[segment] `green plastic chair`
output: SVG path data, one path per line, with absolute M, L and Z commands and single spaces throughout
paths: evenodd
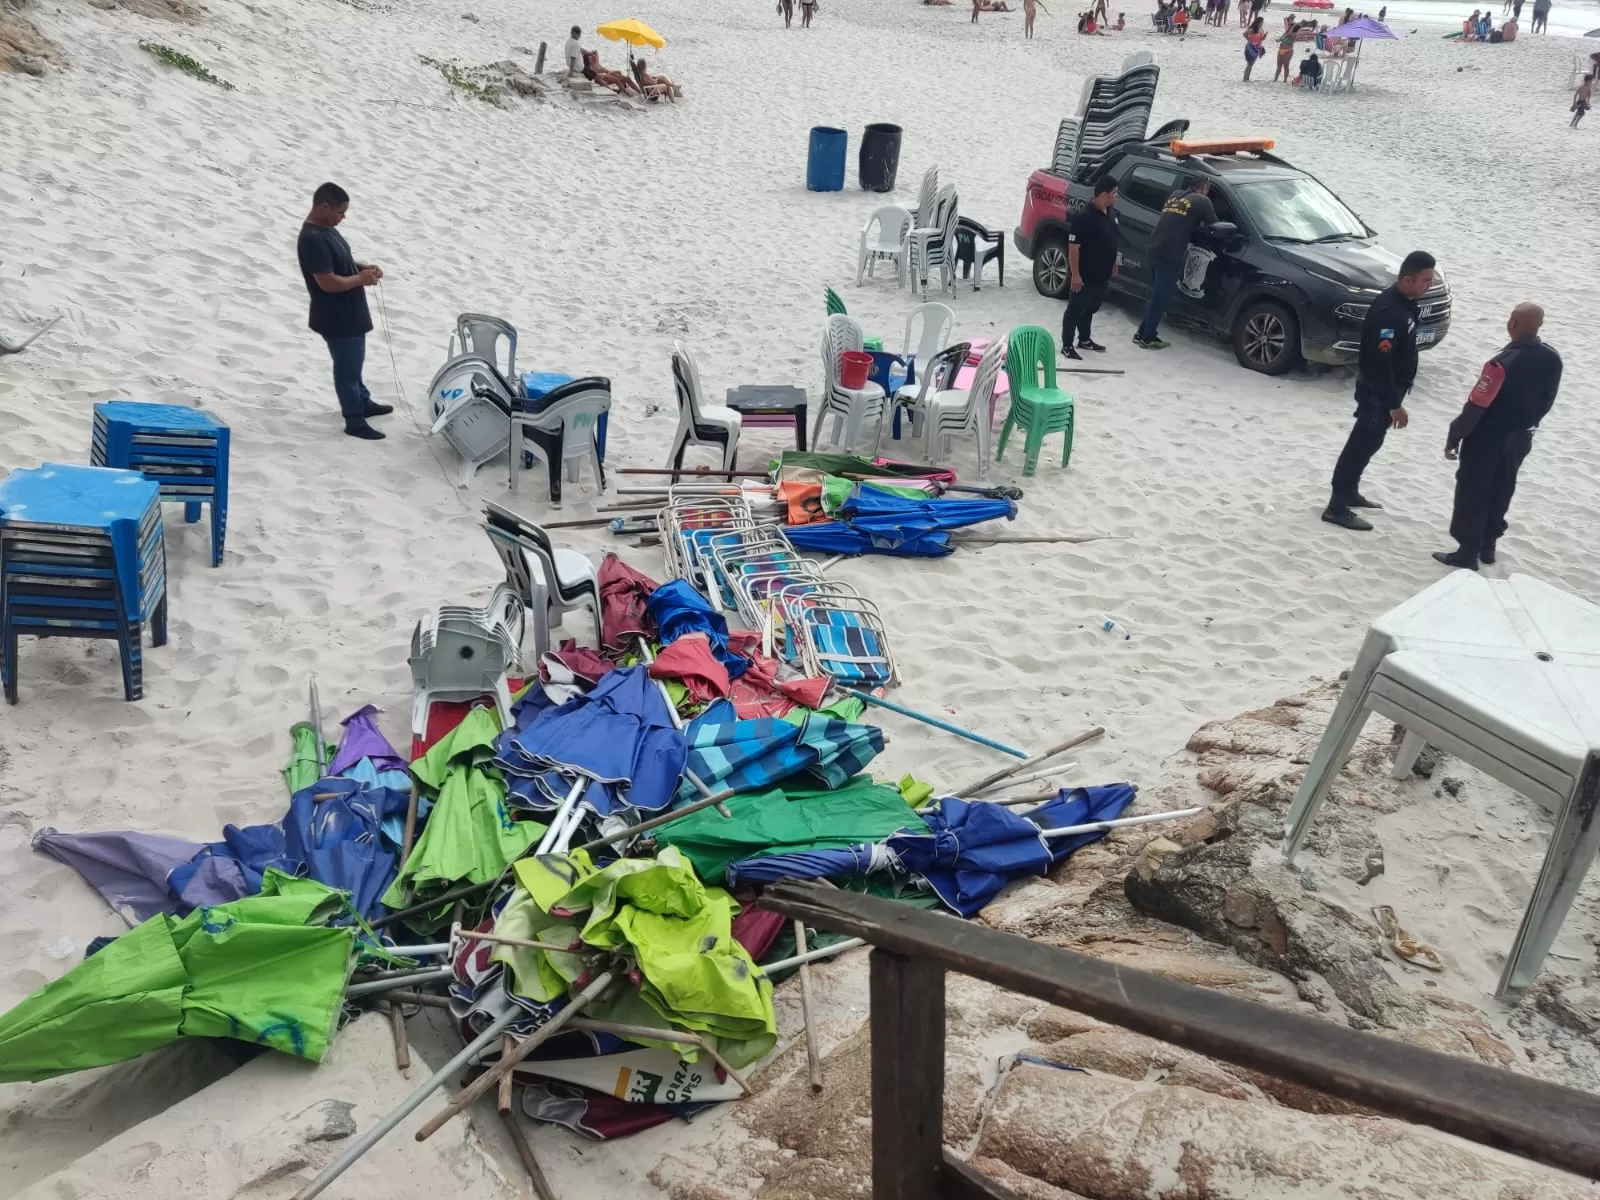
M 1013 329 L 1008 339 L 1005 366 L 1009 383 L 1010 409 L 998 439 L 996 460 L 1001 461 L 1010 433 L 1015 425 L 1026 430 L 1023 475 L 1034 476 L 1043 441 L 1046 435 L 1059 432 L 1064 435 L 1062 466 L 1068 466 L 1073 443 L 1074 403 L 1072 395 L 1056 388 L 1056 347 L 1049 332 L 1038 326 L 1024 326 Z

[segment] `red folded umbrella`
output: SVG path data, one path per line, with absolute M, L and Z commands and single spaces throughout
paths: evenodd
M 634 650 L 633 640 L 639 636 L 652 637 L 656 631 L 656 625 L 647 608 L 648 597 L 659 587 L 654 580 L 629 566 L 613 553 L 607 553 L 597 573 L 601 606 L 602 644 L 605 649 L 614 653 Z

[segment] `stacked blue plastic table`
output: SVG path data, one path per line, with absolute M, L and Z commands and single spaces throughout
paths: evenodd
M 202 503 L 210 505 L 211 565 L 220 566 L 223 559 L 228 497 L 229 428 L 202 410 L 181 406 L 118 400 L 95 404 L 91 461 L 94 466 L 132 469 L 159 485 L 162 500 L 185 503 L 185 521 L 198 522 Z
M 38 468 L 15 471 L 0 484 L 0 677 L 8 703 L 18 702 L 18 644 L 20 636 L 114 639 L 119 643 L 125 698 L 134 701 L 142 696 L 142 635 L 145 622 L 150 622 L 153 645 L 165 645 L 167 634 L 166 567 L 159 486 L 138 472 L 46 463 Z

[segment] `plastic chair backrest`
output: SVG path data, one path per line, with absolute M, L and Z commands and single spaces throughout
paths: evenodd
M 903 244 L 911 227 L 911 216 L 907 210 L 898 206 L 884 206 L 874 210 L 865 228 L 869 249 L 881 247 L 896 247 Z M 874 224 L 878 226 L 878 236 L 875 241 L 871 235 Z
M 987 423 L 1002 361 L 1009 365 L 1008 344 L 997 338 L 991 341 L 980 361 L 974 375 L 968 394 L 967 412 L 976 415 L 977 420 Z M 1050 375 L 1053 381 L 1053 362 Z
M 938 190 L 938 169 L 936 165 L 928 168 L 921 181 L 916 211 L 919 219 L 925 218 L 935 204 Z
M 507 364 L 503 372 L 506 379 L 515 379 L 515 357 L 518 333 L 510 323 L 500 318 L 477 313 L 463 313 L 458 316 L 456 331 L 462 353 L 482 356 L 499 367 L 498 344 L 501 337 L 507 341 Z
M 600 377 L 585 377 L 565 384 L 549 393 L 535 420 L 525 422 L 531 427 L 546 430 L 563 429 L 563 460 L 587 458 L 593 451 L 599 415 L 609 412 L 611 405 L 610 380 Z
M 844 302 L 832 288 L 828 286 L 825 290 L 826 307 L 828 315 L 842 315 L 846 313 L 846 308 Z
M 861 351 L 864 346 L 864 335 L 860 325 L 852 318 L 843 313 L 829 316 L 825 325 L 822 352 L 825 380 L 825 398 L 839 394 L 842 357 L 846 351 Z
M 468 354 L 455 357 L 442 366 L 430 384 L 429 400 L 431 415 L 436 421 L 444 412 L 473 394 L 475 384 L 485 386 L 489 394 L 488 402 L 508 416 L 516 402 L 513 394 L 507 391 L 508 385 L 492 361 L 477 355 Z
M 702 423 L 702 394 L 697 362 L 689 348 L 679 342 L 675 342 L 672 358 L 672 369 L 679 407 L 680 426 L 684 426 L 685 422 Z
M 1050 333 L 1039 326 L 1022 326 L 1012 330 L 1007 340 L 1006 367 L 1011 394 L 1015 398 L 1022 398 L 1025 391 L 1056 388 L 1055 358 L 1056 349 Z
M 917 305 L 907 316 L 903 354 L 909 356 L 914 353 L 919 368 L 928 363 L 941 347 L 946 345 L 953 329 L 955 314 L 948 306 L 934 301 Z M 921 320 L 920 336 L 914 347 L 913 340 L 916 323 Z
M 961 342 L 942 349 L 928 359 L 918 360 L 922 369 L 916 404 L 922 405 L 930 393 L 950 389 L 970 353 L 970 342 Z

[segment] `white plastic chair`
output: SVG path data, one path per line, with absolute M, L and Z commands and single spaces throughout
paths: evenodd
M 875 277 L 875 267 L 878 261 L 886 260 L 895 263 L 897 286 L 904 287 L 906 279 L 908 252 L 907 240 L 912 225 L 910 214 L 903 208 L 896 206 L 885 206 L 874 210 L 859 236 L 857 285 L 861 285 L 864 275 Z
M 910 417 L 910 438 L 921 443 L 926 402 L 930 396 L 947 389 L 965 365 L 971 349 L 970 342 L 960 342 L 947 347 L 928 357 L 919 359 L 918 382 L 897 389 L 892 401 L 894 419 L 904 415 Z
M 887 406 L 884 388 L 869 380 L 861 389 L 848 389 L 839 381 L 844 352 L 863 350 L 864 336 L 860 325 L 846 314 L 829 316 L 825 325 L 821 355 L 824 374 L 824 384 L 813 431 L 812 446 L 819 449 L 824 418 L 832 417 L 829 440 L 848 453 L 860 438 L 868 420 L 875 422 L 875 438 L 881 439 L 882 425 Z
M 1496 997 L 1511 1000 L 1533 984 L 1600 845 L 1600 821 L 1594 818 L 1600 795 L 1600 607 L 1525 575 L 1493 580 L 1458 569 L 1373 622 L 1321 741 L 1286 816 L 1284 853 L 1292 861 L 1369 715 L 1375 712 L 1398 723 L 1406 732 L 1396 758 L 1394 775 L 1406 777 L 1425 742 L 1453 754 L 1542 805 L 1556 816 L 1550 846 L 1499 981 Z M 1451 818 L 1441 814 L 1441 834 Z
M 434 418 L 429 434 L 442 436 L 462 460 L 455 483 L 462 488 L 469 484 L 480 467 L 506 451 L 510 443 L 507 415 L 511 410 L 511 398 L 504 394 L 506 383 L 491 360 L 477 355 L 464 355 L 451 359 L 436 374 L 429 386 L 429 405 Z
M 925 364 L 942 348 L 948 345 L 954 327 L 955 315 L 950 306 L 937 302 L 926 302 L 913 308 L 907 316 L 902 354 L 918 364 Z
M 594 621 L 597 647 L 603 638 L 596 572 L 590 560 L 577 551 L 553 546 L 546 531 L 507 508 L 491 503 L 485 505 L 486 520 L 483 526 L 505 570 L 507 584 L 516 592 L 532 619 L 536 662 L 551 649 L 551 630 L 570 613 L 586 609 Z
M 689 445 L 714 445 L 721 448 L 722 470 L 729 471 L 735 468 L 742 423 L 741 415 L 730 407 L 705 404 L 696 358 L 686 346 L 675 342 L 671 363 L 679 413 L 678 425 L 667 464 L 673 471 L 672 480 L 676 482 L 682 469 L 685 451 Z
M 916 205 L 907 209 L 914 228 L 919 217 L 927 217 L 932 213 L 938 192 L 938 166 L 934 165 L 929 167 L 922 177 Z
M 599 377 L 586 377 L 562 385 L 546 395 L 537 412 L 510 411 L 508 424 L 525 436 L 519 440 L 524 449 L 546 465 L 549 472 L 552 506 L 561 507 L 560 482 L 563 471 L 571 482 L 579 481 L 581 465 L 586 461 L 591 464 L 600 491 L 604 492 L 606 481 L 598 445 L 598 420 L 611 406 L 610 381 Z M 522 461 L 522 454 L 511 454 L 509 487 L 513 495 L 517 493 Z
M 920 404 L 924 463 L 934 463 L 936 451 L 940 462 L 949 456 L 951 437 L 970 432 L 977 440 L 979 479 L 985 478 L 990 454 L 990 432 L 989 409 L 1005 354 L 1005 339 L 995 338 L 990 342 L 976 369 L 969 389 L 942 389 L 926 397 Z
M 500 626 L 484 624 L 482 612 L 463 616 L 457 608 L 427 613 L 414 628 L 409 661 L 414 683 L 412 726 L 413 734 L 425 735 L 429 709 L 435 701 L 472 700 L 484 694 L 494 695 L 503 725 L 511 726 L 511 704 L 507 675 L 517 664 L 517 654 Z
M 518 333 L 510 323 L 501 318 L 475 313 L 463 313 L 458 316 L 456 327 L 451 339 L 450 352 L 452 357 L 460 355 L 477 355 L 487 359 L 500 370 L 499 343 L 503 339 L 507 344 L 506 364 L 502 372 L 504 379 L 519 387 L 515 369 L 515 358 Z

